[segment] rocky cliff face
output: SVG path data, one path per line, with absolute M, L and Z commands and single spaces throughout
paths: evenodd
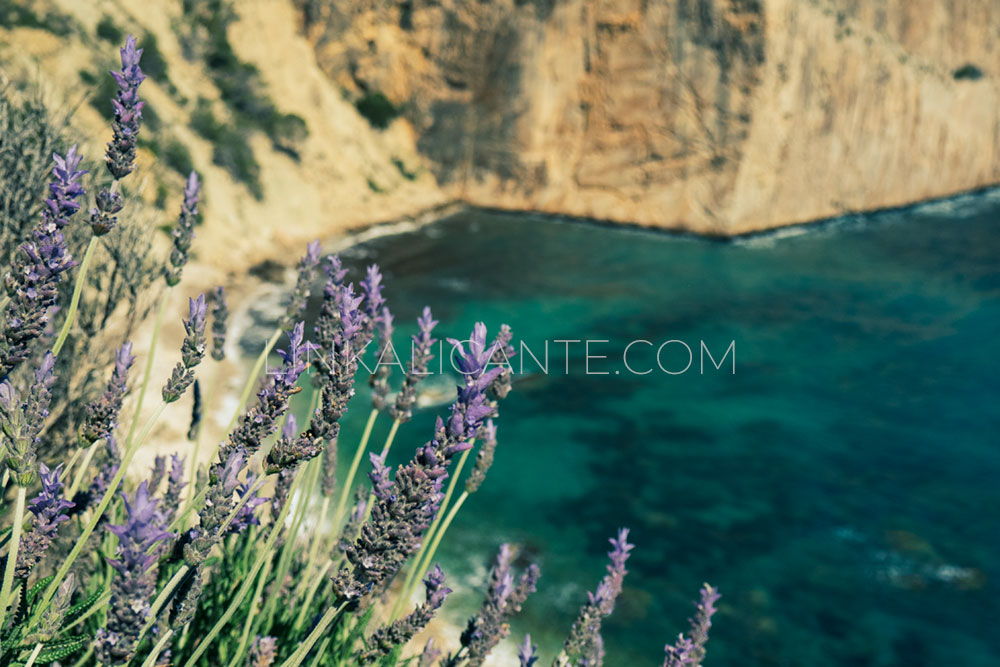
M 306 31 L 315 46 L 319 65 L 336 84 L 357 96 L 379 90 L 400 106 L 414 129 L 418 148 L 449 195 L 480 205 L 540 210 L 721 234 L 740 233 L 859 210 L 898 205 L 1000 182 L 1000 6 L 993 0 L 562 0 L 471 2 L 463 0 L 306 0 L 301 3 Z
M 122 0 L 6 0 L 0 13 L 22 5 L 18 21 L 0 21 L 0 82 L 25 80 L 57 108 L 76 108 L 73 120 L 90 156 L 101 154 L 108 122 L 88 104 L 114 60 L 115 41 L 102 36 L 102 22 L 157 42 L 162 71 L 149 77 L 142 92 L 160 121 L 145 125 L 137 189 L 146 200 L 162 204 L 164 221 L 173 217 L 182 178 L 162 165 L 168 150 L 183 146 L 206 183 L 205 221 L 195 243 L 195 253 L 210 260 L 206 278 L 269 258 L 291 262 L 306 241 L 353 226 L 406 216 L 455 200 L 491 207 L 536 210 L 717 234 L 733 234 L 933 198 L 1000 182 L 1000 4 L 995 0 L 244 0 L 149 0 L 139 5 Z M 220 86 L 218 64 L 198 49 L 222 34 L 231 46 L 236 75 L 250 67 L 278 113 L 299 115 L 308 131 L 291 149 L 259 129 L 247 131 L 230 151 L 242 150 L 259 164 L 259 199 L 232 175 L 232 156 L 220 155 L 213 134 L 240 123 L 240 86 Z M 355 108 L 359 98 L 381 91 L 403 112 L 386 129 L 374 128 Z M 199 13 L 215 6 L 236 10 L 220 30 L 197 25 Z M 208 128 L 197 120 L 208 108 L 218 124 Z

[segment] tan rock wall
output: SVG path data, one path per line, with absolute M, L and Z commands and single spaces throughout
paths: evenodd
M 582 0 L 472 3 L 456 0 L 389 3 L 355 0 L 335 3 L 314 2 L 308 29 L 323 69 L 337 84 L 357 93 L 380 90 L 405 107 L 420 149 L 447 192 L 479 205 L 540 210 L 724 234 L 736 233 L 941 196 L 999 182 L 1000 6 L 991 0 L 674 0 Z M 973 63 L 985 74 L 979 80 L 955 80 L 954 70 Z

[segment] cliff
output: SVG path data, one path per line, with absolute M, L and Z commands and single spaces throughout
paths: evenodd
M 681 0 L 574 0 L 470 2 L 459 0 L 385 2 L 316 0 L 303 3 L 304 21 L 321 67 L 332 80 L 358 96 L 380 91 L 402 108 L 417 137 L 417 147 L 448 194 L 481 206 L 538 210 L 719 234 L 741 233 L 860 210 L 895 206 L 1000 182 L 1000 68 L 1000 5 L 991 0 Z
M 73 118 L 91 156 L 99 155 L 108 132 L 99 83 L 114 62 L 114 31 L 135 33 L 160 64 L 141 89 L 156 117 L 143 130 L 140 195 L 172 219 L 184 169 L 194 166 L 206 179 L 205 221 L 194 246 L 207 281 L 268 258 L 291 263 L 305 241 L 350 227 L 413 215 L 454 200 L 490 207 L 534 210 L 727 235 L 939 197 L 1000 182 L 1000 6 L 993 0 L 529 0 L 239 0 L 152 0 L 139 4 L 113 0 L 0 0 L 0 76 L 41 88 L 51 106 L 76 109 Z

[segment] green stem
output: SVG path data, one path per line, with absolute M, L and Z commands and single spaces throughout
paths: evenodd
M 283 332 L 279 326 L 268 340 L 264 349 L 257 358 L 249 376 L 240 395 L 240 399 L 232 416 L 224 432 L 229 433 L 242 413 L 244 408 L 255 385 L 257 378 L 261 372 L 271 351 L 277 343 Z
M 429 568 L 431 562 L 444 536 L 461 507 L 469 496 L 468 491 L 463 491 L 454 504 L 435 535 L 425 558 L 424 566 L 416 571 L 418 580 L 424 575 Z
M 200 643 L 182 667 L 193 667 L 239 608 L 249 591 L 266 559 L 271 557 L 274 545 L 280 533 L 292 502 L 286 501 L 279 515 L 276 519 L 265 543 L 246 578 L 225 612 L 219 618 L 211 630 Z M 297 476 L 289 495 L 289 500 L 296 491 L 302 478 L 301 474 Z
M 168 629 L 163 635 L 143 662 L 141 667 L 152 667 L 156 664 L 156 660 L 173 634 L 173 629 Z
M 76 280 L 69 308 L 65 320 L 52 349 L 53 356 L 58 356 L 64 345 L 74 321 L 81 297 L 87 271 L 98 243 L 98 236 L 92 236 L 85 252 Z
M 140 641 L 149 629 L 153 626 L 160 611 L 176 588 L 190 570 L 190 565 L 184 564 L 176 572 L 160 592 L 150 608 L 147 621 L 145 625 L 142 629 L 139 636 Z
M 177 530 L 183 526 L 188 516 L 205 501 L 208 493 L 208 486 L 206 485 L 195 497 L 192 502 L 185 506 L 181 513 L 175 518 L 168 528 L 168 532 L 172 532 Z M 155 545 L 150 547 L 150 551 L 154 549 Z
M 41 642 L 37 642 L 34 647 L 24 667 L 33 667 L 34 664 L 43 646 Z
M 332 639 L 328 636 L 324 638 L 324 639 L 315 655 L 311 661 L 308 667 L 317 667 L 318 663 L 325 655 L 327 649 Z
M 70 474 L 80 457 L 86 449 L 78 446 L 75 450 L 69 461 L 65 465 L 62 472 L 62 479 L 68 479 Z M 71 499 L 71 496 L 66 495 L 66 499 Z
M 290 568 L 296 539 L 300 527 L 305 515 L 313 489 L 320 473 L 321 463 L 320 458 L 313 458 L 303 469 L 303 487 L 299 493 L 299 506 L 296 511 L 286 539 L 281 551 L 274 579 L 277 582 L 284 582 Z M 265 622 L 267 627 L 271 626 L 280 596 L 272 595 L 264 609 Z M 290 494 L 286 503 L 291 504 L 294 498 Z
M 81 485 L 85 474 L 95 454 L 97 448 L 100 443 L 105 442 L 102 440 L 97 440 L 87 449 L 83 460 L 79 468 L 74 475 L 73 481 L 67 493 L 66 498 L 72 500 L 78 491 Z
M 73 667 L 82 667 L 88 662 L 94 651 L 94 647 L 92 642 L 88 647 L 84 654 L 74 663 Z
M 300 604 L 299 612 L 293 626 L 293 631 L 298 632 L 301 628 L 304 622 L 312 602 L 318 589 L 325 579 L 326 574 L 332 565 L 332 561 L 328 559 L 324 566 L 320 570 L 309 589 L 304 600 Z
M 320 510 L 317 515 L 315 528 L 312 541 L 305 565 L 301 571 L 307 575 L 312 571 L 319 551 L 319 545 L 324 541 L 319 532 L 328 514 L 331 501 L 330 496 L 324 496 Z M 301 595 L 308 585 L 308 576 L 304 576 L 301 583 L 296 592 L 296 597 L 301 597 Z
M 354 456 L 346 479 L 343 485 L 336 509 L 334 517 L 333 527 L 335 532 L 339 530 L 341 522 L 343 518 L 348 498 L 351 492 L 354 478 L 357 472 L 362 457 L 365 451 L 376 419 L 379 411 L 373 409 L 370 414 L 360 442 Z
M 0 627 L 3 627 L 12 587 L 23 525 L 26 500 L 26 490 L 24 486 L 18 485 L 10 545 L 5 566 L 0 594 Z
M 199 452 L 204 428 L 204 422 L 202 422 L 197 429 L 191 460 L 187 503 L 190 504 L 194 497 L 197 478 Z M 218 363 L 211 383 L 205 395 L 203 403 L 203 410 L 207 414 L 218 385 L 222 369 L 222 364 Z
M 170 291 L 168 287 L 161 295 L 151 339 L 150 347 L 147 356 L 143 379 L 138 395 L 131 425 L 125 442 L 131 442 L 139 422 L 141 411 L 150 381 L 157 343 L 164 317 Z
M 249 638 L 254 622 L 259 610 L 257 602 L 261 597 L 273 565 L 273 561 L 268 560 L 265 564 L 264 568 L 257 580 L 257 585 L 251 603 L 251 607 L 245 621 L 239 644 L 237 650 L 229 664 L 229 667 L 236 667 L 239 663 L 247 649 L 249 642 Z
M 340 615 L 346 607 L 349 602 L 344 602 L 338 606 L 328 608 L 326 612 L 317 625 L 296 650 L 280 667 L 298 667 L 321 636 L 325 633 L 327 629 Z
M 167 404 L 162 402 L 147 422 L 139 436 L 132 442 L 127 444 L 121 461 L 116 472 L 96 509 L 65 560 L 46 589 L 29 623 L 29 628 L 33 627 L 47 607 L 53 596 L 75 561 L 82 551 L 87 541 L 114 497 L 121 482 L 136 452 Z

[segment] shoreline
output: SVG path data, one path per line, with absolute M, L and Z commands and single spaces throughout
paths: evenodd
M 872 220 L 914 211 L 951 202 L 964 202 L 995 197 L 1000 201 L 1000 183 L 944 196 L 891 207 L 847 212 L 834 216 L 802 221 L 755 231 L 730 234 L 700 232 L 680 227 L 664 227 L 600 218 L 546 212 L 529 209 L 482 206 L 455 199 L 400 218 L 362 223 L 337 232 L 333 236 L 320 240 L 324 252 L 339 252 L 376 238 L 409 232 L 466 212 L 479 212 L 501 216 L 525 216 L 558 223 L 620 229 L 625 231 L 703 240 L 716 243 L 743 243 L 760 240 L 777 239 L 829 228 L 862 218 Z

